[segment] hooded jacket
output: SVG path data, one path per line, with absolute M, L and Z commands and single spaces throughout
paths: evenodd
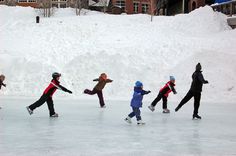
M 131 106 L 137 108 L 138 108 L 142 107 L 142 103 L 143 95 L 150 93 L 150 91 L 146 91 L 144 90 L 140 87 L 134 87 L 134 91 L 133 96 L 131 102 Z
M 100 76 L 99 78 L 92 80 L 94 81 L 98 81 L 98 82 L 94 88 L 95 89 L 100 91 L 105 87 L 106 83 L 110 83 L 114 80 L 108 79 L 104 79 Z

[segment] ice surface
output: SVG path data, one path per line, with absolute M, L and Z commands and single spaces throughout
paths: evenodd
M 171 114 L 161 114 L 162 105 L 158 103 L 155 112 L 150 112 L 147 107 L 150 102 L 144 102 L 144 106 L 142 109 L 142 118 L 147 124 L 143 126 L 137 126 L 135 119 L 132 119 L 133 123 L 130 125 L 123 121 L 126 116 L 130 111 L 129 101 L 106 101 L 107 108 L 103 109 L 99 108 L 98 101 L 59 99 L 54 100 L 56 110 L 60 116 L 59 118 L 49 118 L 46 104 L 35 110 L 31 117 L 24 107 L 38 99 L 1 99 L 0 107 L 4 107 L 0 111 L 0 155 L 3 156 L 52 156 L 56 155 L 69 156 L 87 156 L 96 155 L 129 156 L 184 155 L 236 155 L 236 116 L 235 112 L 236 108 L 235 104 L 229 103 L 205 103 L 203 100 L 200 109 L 200 114 L 204 118 L 201 120 L 191 120 L 193 105 L 192 100 L 176 113 L 173 111 L 177 103 L 170 101 L 168 106 L 171 110 Z

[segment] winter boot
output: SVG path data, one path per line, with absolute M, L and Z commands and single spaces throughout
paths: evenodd
M 49 116 L 52 117 L 58 117 L 60 116 L 56 113 L 54 114 Z
M 201 115 L 200 117 L 197 113 L 196 115 L 194 114 L 192 119 L 194 120 L 196 118 L 197 119 L 201 119 Z
M 153 112 L 155 109 L 155 107 L 151 105 L 147 107 Z
M 33 113 L 33 112 L 29 107 L 28 105 L 26 108 L 29 114 L 32 115 Z
M 127 123 L 131 124 L 132 122 L 130 117 L 129 116 L 124 119 Z
M 163 113 L 170 113 L 170 110 L 168 109 L 163 109 Z
M 104 105 L 102 106 L 100 107 L 102 108 L 106 108 L 106 106 Z
M 137 123 L 137 125 L 144 125 L 146 123 L 141 120 L 138 120 Z

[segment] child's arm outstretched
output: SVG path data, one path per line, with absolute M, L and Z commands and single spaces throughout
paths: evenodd
M 174 86 L 170 85 L 170 89 L 172 90 L 174 94 L 177 94 L 176 90 L 175 90 Z
M 109 83 L 113 82 L 113 80 L 109 79 L 107 79 L 106 82 Z
M 72 94 L 72 91 L 69 90 L 61 85 L 58 85 L 59 89 L 60 89 L 71 94 Z
M 99 81 L 99 78 L 97 78 L 92 81 Z
M 141 94 L 143 95 L 151 93 L 150 89 L 149 91 L 142 90 Z

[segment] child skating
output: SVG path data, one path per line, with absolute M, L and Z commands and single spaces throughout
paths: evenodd
M 196 69 L 195 71 L 192 75 L 192 83 L 190 89 L 186 95 L 181 101 L 177 107 L 175 109 L 176 112 L 186 103 L 193 97 L 194 97 L 194 109 L 192 119 L 201 119 L 201 116 L 198 115 L 198 111 L 200 104 L 201 95 L 202 89 L 203 84 L 207 84 L 208 82 L 209 81 L 205 80 L 202 74 L 201 68 L 202 69 L 200 62 L 196 65 Z
M 52 97 L 56 90 L 59 89 L 65 92 L 72 94 L 72 92 L 64 87 L 60 85 L 59 78 L 60 80 L 61 74 L 56 72 L 52 74 L 52 78 L 51 82 L 48 87 L 44 90 L 43 94 L 38 101 L 37 101 L 31 105 L 26 107 L 30 115 L 32 115 L 34 110 L 42 105 L 46 102 L 47 102 L 50 117 L 58 117 L 58 114 L 55 112 L 54 107 L 53 101 Z
M 97 94 L 99 99 L 100 106 L 101 108 L 105 108 L 106 107 L 105 104 L 103 96 L 103 92 L 102 91 L 103 89 L 107 83 L 111 83 L 113 80 L 107 78 L 107 75 L 104 73 L 102 73 L 99 77 L 99 78 L 92 80 L 94 81 L 98 81 L 98 82 L 95 87 L 94 87 L 92 91 L 88 89 L 85 89 L 84 92 L 86 94 L 92 95 Z
M 6 87 L 6 84 L 3 83 L 5 79 L 5 77 L 2 73 L 0 76 L 0 91 L 2 86 Z M 1 110 L 1 106 L 0 108 Z
M 166 83 L 166 85 L 162 88 L 160 90 L 158 95 L 151 104 L 151 105 L 147 107 L 153 112 L 155 109 L 156 104 L 162 99 L 163 103 L 163 113 L 170 113 L 170 111 L 167 107 L 167 99 L 170 92 L 173 91 L 174 95 L 175 94 L 177 93 L 174 87 L 175 85 L 175 80 L 174 76 L 170 76 L 170 81 Z
M 143 86 L 142 82 L 138 81 L 135 84 L 134 91 L 130 106 L 132 107 L 132 111 L 125 119 L 125 121 L 131 124 L 132 123 L 131 118 L 135 116 L 136 116 L 138 126 L 139 125 L 145 124 L 142 120 L 141 116 L 141 112 L 140 109 L 142 106 L 143 95 L 148 94 L 152 91 L 147 91 L 143 90 Z

